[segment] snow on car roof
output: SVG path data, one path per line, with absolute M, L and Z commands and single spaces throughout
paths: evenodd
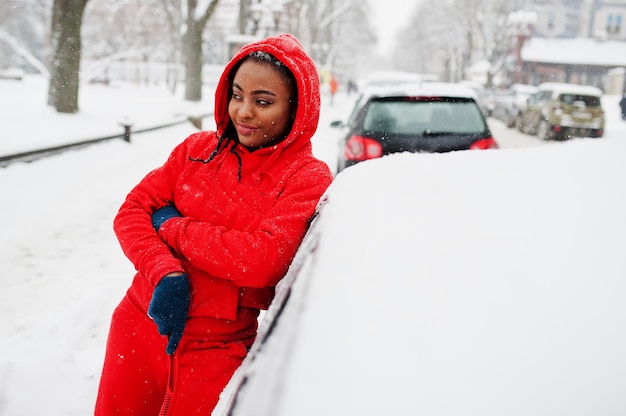
M 512 90 L 524 93 L 533 93 L 537 91 L 538 87 L 536 86 L 524 84 L 514 84 L 509 88 Z
M 379 71 L 371 73 L 363 79 L 363 87 L 374 86 L 380 86 L 389 85 L 406 82 L 421 82 L 422 78 L 419 74 L 403 71 Z
M 552 82 L 547 82 L 539 85 L 539 90 L 550 90 L 554 91 L 558 93 L 570 93 L 586 95 L 603 96 L 602 90 L 596 87 L 575 84 Z
M 337 175 L 289 273 L 295 282 L 289 290 L 279 288 L 288 303 L 273 303 L 267 315 L 280 313 L 280 320 L 264 320 L 258 340 L 268 333 L 263 346 L 257 342 L 232 382 L 242 386 L 233 411 L 222 415 L 387 415 L 424 414 L 440 416 L 514 414 L 553 415 L 626 414 L 626 404 L 621 394 L 626 384 L 626 337 L 621 329 L 626 325 L 624 262 L 615 254 L 626 233 L 626 221 L 615 221 L 624 210 L 623 193 L 610 186 L 598 187 L 596 183 L 618 184 L 619 172 L 626 171 L 621 159 L 626 142 L 577 140 L 559 145 L 498 152 L 454 152 L 443 154 L 396 154 L 358 164 Z M 566 178 L 551 173 L 556 163 L 568 171 Z
M 422 82 L 418 83 L 398 83 L 393 85 L 370 87 L 365 90 L 364 94 L 368 96 L 386 97 L 397 96 L 427 96 L 450 97 L 459 97 L 477 99 L 477 94 L 473 89 L 465 85 L 456 83 L 436 82 Z

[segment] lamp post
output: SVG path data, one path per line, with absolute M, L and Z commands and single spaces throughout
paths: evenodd
M 268 36 L 278 31 L 280 22 L 283 12 L 282 4 L 278 1 L 269 1 L 259 0 L 250 6 L 250 16 L 253 23 L 252 34 L 257 35 L 260 28 L 263 28 L 265 32 L 263 36 Z
M 320 43 L 314 42 L 312 46 L 314 58 L 318 63 L 318 64 L 322 65 L 326 64 L 328 53 L 330 49 L 330 45 L 327 43 Z
M 509 14 L 507 21 L 508 25 L 511 27 L 513 39 L 513 53 L 515 61 L 512 79 L 512 83 L 528 83 L 527 74 L 524 73 L 524 63 L 522 57 L 522 50 L 526 42 L 531 38 L 533 28 L 538 19 L 536 12 L 517 11 Z

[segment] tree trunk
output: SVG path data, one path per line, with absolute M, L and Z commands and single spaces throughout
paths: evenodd
M 203 55 L 202 57 L 203 32 L 208 20 L 214 11 L 219 1 L 220 0 L 211 0 L 204 11 L 200 13 L 196 10 L 198 1 L 196 0 L 187 0 L 187 7 L 186 30 L 183 39 L 183 49 L 185 65 L 185 100 L 198 102 L 202 99 L 202 71 Z M 199 16 L 198 20 L 194 16 Z
M 185 56 L 185 100 L 196 102 L 202 100 L 202 36 L 203 28 L 195 21 L 188 19 L 188 24 L 186 32 L 183 39 Z
M 59 113 L 78 113 L 79 74 L 81 53 L 81 28 L 84 9 L 88 0 L 54 0 L 52 19 L 52 57 L 48 97 L 48 105 L 53 106 Z

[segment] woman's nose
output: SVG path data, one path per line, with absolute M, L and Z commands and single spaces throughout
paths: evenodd
M 248 118 L 252 117 L 253 113 L 252 112 L 252 107 L 251 103 L 247 100 L 242 100 L 238 109 L 237 110 L 238 115 L 243 118 Z

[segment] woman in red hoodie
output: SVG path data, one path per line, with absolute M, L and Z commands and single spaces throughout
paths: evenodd
M 245 45 L 227 65 L 216 88 L 215 103 L 216 131 L 203 131 L 189 137 L 174 149 L 164 165 L 151 172 L 130 192 L 115 218 L 114 229 L 124 252 L 135 266 L 137 273 L 127 293 L 113 314 L 95 412 L 97 416 L 126 415 L 209 415 L 216 404 L 220 393 L 244 358 L 256 335 L 259 310 L 267 308 L 272 299 L 275 286 L 286 272 L 304 235 L 319 200 L 333 179 L 328 166 L 312 155 L 311 138 L 317 127 L 320 110 L 319 78 L 314 63 L 293 36 L 285 34 Z

